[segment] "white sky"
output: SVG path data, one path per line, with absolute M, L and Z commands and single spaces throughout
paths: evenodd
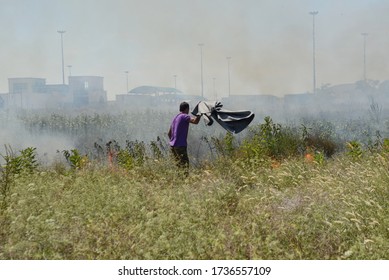
M 60 36 L 56 30 L 65 30 L 64 39 L 65 75 L 70 74 L 67 65 L 71 65 L 72 75 L 103 76 L 109 100 L 126 91 L 126 75 L 124 71 L 129 70 L 129 89 L 143 85 L 174 87 L 174 75 L 177 75 L 177 88 L 189 94 L 200 94 L 200 50 L 199 43 L 203 43 L 204 89 L 206 97 L 214 97 L 213 81 L 218 96 L 227 95 L 228 88 L 227 56 L 231 56 L 231 94 L 271 94 L 281 96 L 288 93 L 312 91 L 312 18 L 309 11 L 320 11 L 316 18 L 316 51 L 317 87 L 326 84 L 351 83 L 361 79 L 363 74 L 363 32 L 368 32 L 366 53 L 368 78 L 382 81 L 389 78 L 389 1 L 379 0 L 178 0 L 0 0 L 0 92 L 8 92 L 8 77 L 30 77 L 45 78 L 48 84 L 62 83 Z

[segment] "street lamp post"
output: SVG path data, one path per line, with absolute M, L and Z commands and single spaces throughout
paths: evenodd
M 363 78 L 366 83 L 367 76 L 366 78 L 366 39 L 368 35 L 368 33 L 361 33 L 361 36 L 362 34 L 364 40 L 363 45 Z
M 126 92 L 128 95 L 129 89 L 129 71 L 124 71 L 125 74 L 126 72 Z
M 177 89 L 177 75 L 173 75 L 174 79 L 174 88 Z
M 216 85 L 216 79 L 214 76 L 213 81 L 213 91 L 215 99 L 215 102 L 217 100 Z
M 313 93 L 316 93 L 316 64 L 315 43 L 315 17 L 318 13 L 318 11 L 313 11 L 308 14 L 312 15 L 313 21 L 313 31 L 312 35 L 313 43 Z
M 72 65 L 67 65 L 69 72 L 69 76 L 73 75 L 71 73 L 71 69 Z
M 227 61 L 228 71 L 228 97 L 230 97 L 231 93 L 230 78 L 230 63 L 231 57 L 227 56 L 229 57 L 226 57 Z
M 61 38 L 61 44 L 62 60 L 62 78 L 63 84 L 65 84 L 65 80 L 64 67 L 64 57 L 63 40 L 63 34 L 67 31 L 61 30 L 56 31 L 60 34 Z
M 72 65 L 67 65 L 69 71 L 68 84 L 70 84 L 70 77 L 72 76 L 71 69 Z
M 201 43 L 197 45 L 201 46 L 200 47 L 200 54 L 201 70 L 201 97 L 204 98 L 204 92 L 203 75 L 203 60 L 202 47 L 205 45 Z

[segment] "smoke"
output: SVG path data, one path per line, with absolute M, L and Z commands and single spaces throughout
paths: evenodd
M 2 146 L 0 148 L 0 154 L 5 157 L 6 153 L 6 146 L 11 148 L 14 153 L 18 154 L 20 151 L 30 147 L 36 148 L 38 158 L 41 164 L 50 164 L 56 159 L 58 155 L 57 151 L 69 150 L 74 148 L 74 143 L 67 135 L 55 135 L 43 132 L 37 133 L 31 133 L 25 129 L 24 125 L 15 119 L 2 119 L 1 122 L 0 137 Z
M 279 96 L 289 93 L 312 91 L 312 17 L 308 12 L 314 10 L 320 11 L 316 18 L 316 45 L 317 85 L 355 82 L 362 77 L 363 39 L 360 32 L 370 33 L 367 39 L 367 74 L 370 79 L 386 80 L 388 70 L 386 46 L 389 42 L 388 30 L 389 20 L 386 16 L 389 6 L 385 1 L 323 1 L 219 0 L 207 1 L 165 0 L 161 1 L 153 0 L 78 1 L 44 0 L 2 0 L 0 14 L 0 33 L 3 44 L 0 59 L 3 66 L 0 72 L 0 92 L 8 92 L 7 77 L 38 77 L 47 78 L 47 82 L 53 84 L 62 82 L 59 29 L 67 30 L 64 36 L 65 65 L 72 65 L 72 75 L 90 75 L 103 76 L 110 100 L 126 90 L 126 76 L 123 71 L 129 71 L 129 88 L 143 85 L 174 86 L 173 75 L 177 75 L 177 87 L 188 94 L 200 94 L 200 50 L 198 44 L 203 43 L 204 88 L 206 97 L 213 95 L 215 85 L 218 94 L 226 96 L 228 89 L 227 56 L 231 56 L 231 90 L 233 94 L 271 94 Z

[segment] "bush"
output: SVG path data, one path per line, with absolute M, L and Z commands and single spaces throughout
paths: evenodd
M 15 155 L 11 147 L 5 145 L 6 151 L 6 155 L 1 155 L 6 163 L 0 168 L 1 173 L 0 190 L 0 218 L 5 215 L 4 213 L 8 206 L 11 192 L 11 187 L 14 182 L 14 176 L 20 174 L 25 173 L 30 174 L 37 170 L 38 164 L 36 158 L 36 148 L 30 147 L 20 151 L 20 155 Z M 4 231 L 1 231 L 0 235 L 4 235 Z M 5 226 L 0 224 L 0 228 Z M 4 217 L 1 219 L 0 220 L 4 220 Z
M 117 154 L 117 164 L 121 167 L 127 170 L 129 170 L 133 168 L 135 164 L 134 159 L 128 150 L 119 150 Z
M 382 151 L 385 153 L 389 153 L 389 138 L 385 138 L 383 141 L 382 147 Z
M 210 143 L 207 139 L 205 139 L 212 148 L 210 150 L 215 149 L 218 155 L 225 156 L 233 156 L 237 146 L 235 142 L 235 138 L 231 132 L 227 132 L 223 138 L 217 137 L 211 137 Z
M 258 161 L 258 159 L 266 157 L 269 158 L 278 159 L 277 160 L 294 156 L 299 155 L 303 143 L 299 135 L 291 128 L 285 127 L 287 128 L 282 127 L 281 124 L 275 124 L 270 117 L 266 117 L 263 124 L 251 128 L 247 137 L 240 148 L 240 154 L 241 154 L 248 159 Z
M 329 122 L 321 121 L 310 121 L 310 123 L 301 125 L 303 142 L 306 149 L 308 148 L 317 151 L 324 153 L 325 157 L 330 157 L 334 155 L 340 148 L 339 142 L 335 137 L 335 129 L 333 125 Z
M 21 172 L 25 172 L 30 173 L 34 171 L 38 168 L 38 165 L 36 157 L 36 148 L 30 147 L 20 151 L 20 155 L 16 156 L 10 147 L 6 147 L 6 155 L 2 156 L 6 163 L 4 168 L 10 170 L 8 171 L 12 174 L 20 174 Z
M 77 150 L 79 149 L 73 149 L 69 151 L 67 150 L 62 151 L 65 158 L 68 162 L 72 168 L 77 169 L 81 169 L 85 167 L 88 162 L 88 157 L 85 155 L 81 155 L 81 153 Z
M 349 155 L 354 161 L 358 160 L 362 157 L 363 153 L 362 147 L 360 143 L 357 141 L 351 141 L 346 143 L 347 151 L 347 155 Z

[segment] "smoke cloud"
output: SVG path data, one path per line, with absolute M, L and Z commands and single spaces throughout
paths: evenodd
M 368 32 L 366 53 L 368 79 L 387 80 L 389 54 L 386 50 L 389 43 L 389 21 L 387 14 L 389 7 L 388 1 L 316 0 L 289 1 L 257 0 L 200 0 L 196 1 L 182 0 L 103 0 L 99 1 L 53 0 L 1 0 L 0 21 L 1 47 L 0 92 L 8 92 L 8 77 L 35 77 L 46 78 L 49 84 L 62 83 L 60 37 L 56 30 L 66 30 L 64 41 L 65 65 L 71 65 L 72 75 L 90 75 L 103 76 L 106 89 L 111 100 L 126 91 L 126 75 L 123 71 L 129 71 L 129 88 L 143 85 L 174 86 L 173 76 L 177 74 L 177 88 L 189 94 L 200 94 L 200 52 L 199 43 L 203 43 L 204 87 L 206 96 L 212 96 L 214 81 L 217 94 L 226 96 L 228 89 L 227 55 L 231 57 L 231 94 L 271 94 L 279 96 L 290 93 L 312 91 L 312 17 L 309 12 L 315 10 L 320 11 L 316 18 L 316 43 L 317 87 L 326 84 L 352 83 L 362 78 L 363 56 L 363 43 L 362 32 Z M 70 70 L 65 67 L 66 77 Z

